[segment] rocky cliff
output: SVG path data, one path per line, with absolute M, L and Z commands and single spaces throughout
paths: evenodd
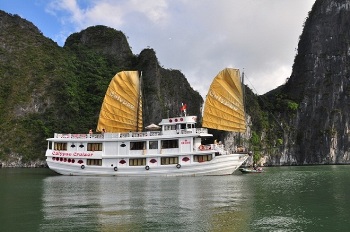
M 350 114 L 350 0 L 316 0 L 311 12 L 305 23 L 300 39 L 292 73 L 287 83 L 278 90 L 278 95 L 283 95 L 288 101 L 296 103 L 298 107 L 296 111 L 287 113 L 278 113 L 284 129 L 284 147 L 280 151 L 270 154 L 268 164 L 335 164 L 350 163 L 350 132 L 349 128 Z

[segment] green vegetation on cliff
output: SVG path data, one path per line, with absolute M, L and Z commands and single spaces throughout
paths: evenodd
M 154 51 L 146 48 L 139 56 L 133 55 L 123 33 L 104 26 L 89 27 L 81 32 L 72 34 L 67 40 L 63 48 L 44 36 L 33 24 L 17 16 L 0 11 L 0 123 L 0 162 L 11 162 L 26 163 L 33 160 L 43 160 L 46 147 L 46 138 L 53 136 L 53 132 L 70 133 L 87 133 L 90 128 L 95 128 L 102 101 L 109 82 L 116 73 L 122 70 L 136 70 L 143 71 L 144 85 L 144 109 L 152 109 L 152 113 L 143 115 L 145 125 L 151 122 L 159 123 L 160 119 L 169 113 L 178 114 L 181 102 L 191 102 L 193 106 L 190 113 L 200 115 L 200 107 L 203 101 L 199 93 L 192 89 L 183 74 L 175 70 L 166 70 L 160 67 Z

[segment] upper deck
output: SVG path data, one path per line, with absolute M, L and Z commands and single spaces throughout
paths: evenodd
M 131 139 L 131 140 L 144 138 L 145 139 L 152 137 L 156 137 L 165 136 L 170 137 L 172 136 L 177 137 L 181 137 L 185 135 L 191 136 L 200 136 L 198 135 L 207 136 L 211 136 L 206 128 L 195 128 L 196 126 L 197 116 L 185 116 L 181 117 L 178 117 L 163 119 L 160 124 L 160 130 L 156 130 L 143 132 L 135 132 L 113 133 L 108 133 L 86 134 L 69 134 L 55 133 L 53 139 L 66 139 L 73 140 L 96 139 Z
M 94 134 L 74 134 L 66 133 L 68 134 L 59 133 L 55 133 L 54 136 L 55 139 L 75 139 L 79 140 L 84 139 L 107 139 L 128 138 L 137 138 L 158 137 L 164 135 L 186 135 L 184 134 L 207 135 L 208 137 L 208 130 L 205 128 L 193 128 L 192 129 L 188 129 L 170 130 L 165 132 L 167 133 L 163 133 L 163 131 L 157 131 L 137 132 L 115 133 L 108 133 L 100 134 L 102 133 Z

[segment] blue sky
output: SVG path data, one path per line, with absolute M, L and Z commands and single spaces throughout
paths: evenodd
M 0 9 L 12 14 L 16 14 L 27 20 L 32 22 L 34 24 L 43 32 L 45 36 L 50 37 L 56 34 L 59 30 L 60 24 L 57 19 L 51 15 L 45 13 L 44 4 L 39 4 L 40 1 L 34 1 L 28 0 L 30 1 L 24 0 L 19 1 L 7 0 L 0 0 Z
M 0 0 L 0 9 L 8 13 L 16 14 L 36 25 L 42 33 L 62 46 L 69 35 L 95 25 L 105 25 L 121 31 L 127 36 L 130 45 L 134 54 L 138 54 L 145 48 L 153 48 L 156 52 L 160 64 L 165 68 L 180 70 L 186 77 L 193 88 L 205 96 L 213 77 L 225 67 L 232 67 L 244 70 L 247 80 L 247 84 L 258 94 L 262 94 L 279 86 L 290 76 L 299 38 L 302 32 L 302 26 L 315 0 L 185 0 L 16 0 Z

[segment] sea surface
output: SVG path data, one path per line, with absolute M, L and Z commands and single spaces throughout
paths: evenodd
M 264 173 L 256 174 L 242 174 L 238 172 L 228 176 L 194 177 L 122 177 L 94 177 L 60 176 L 48 169 L 16 169 L 0 168 L 0 232 L 25 231 L 75 231 L 177 231 L 296 231 L 350 231 L 350 166 L 339 166 L 276 167 L 266 168 Z

